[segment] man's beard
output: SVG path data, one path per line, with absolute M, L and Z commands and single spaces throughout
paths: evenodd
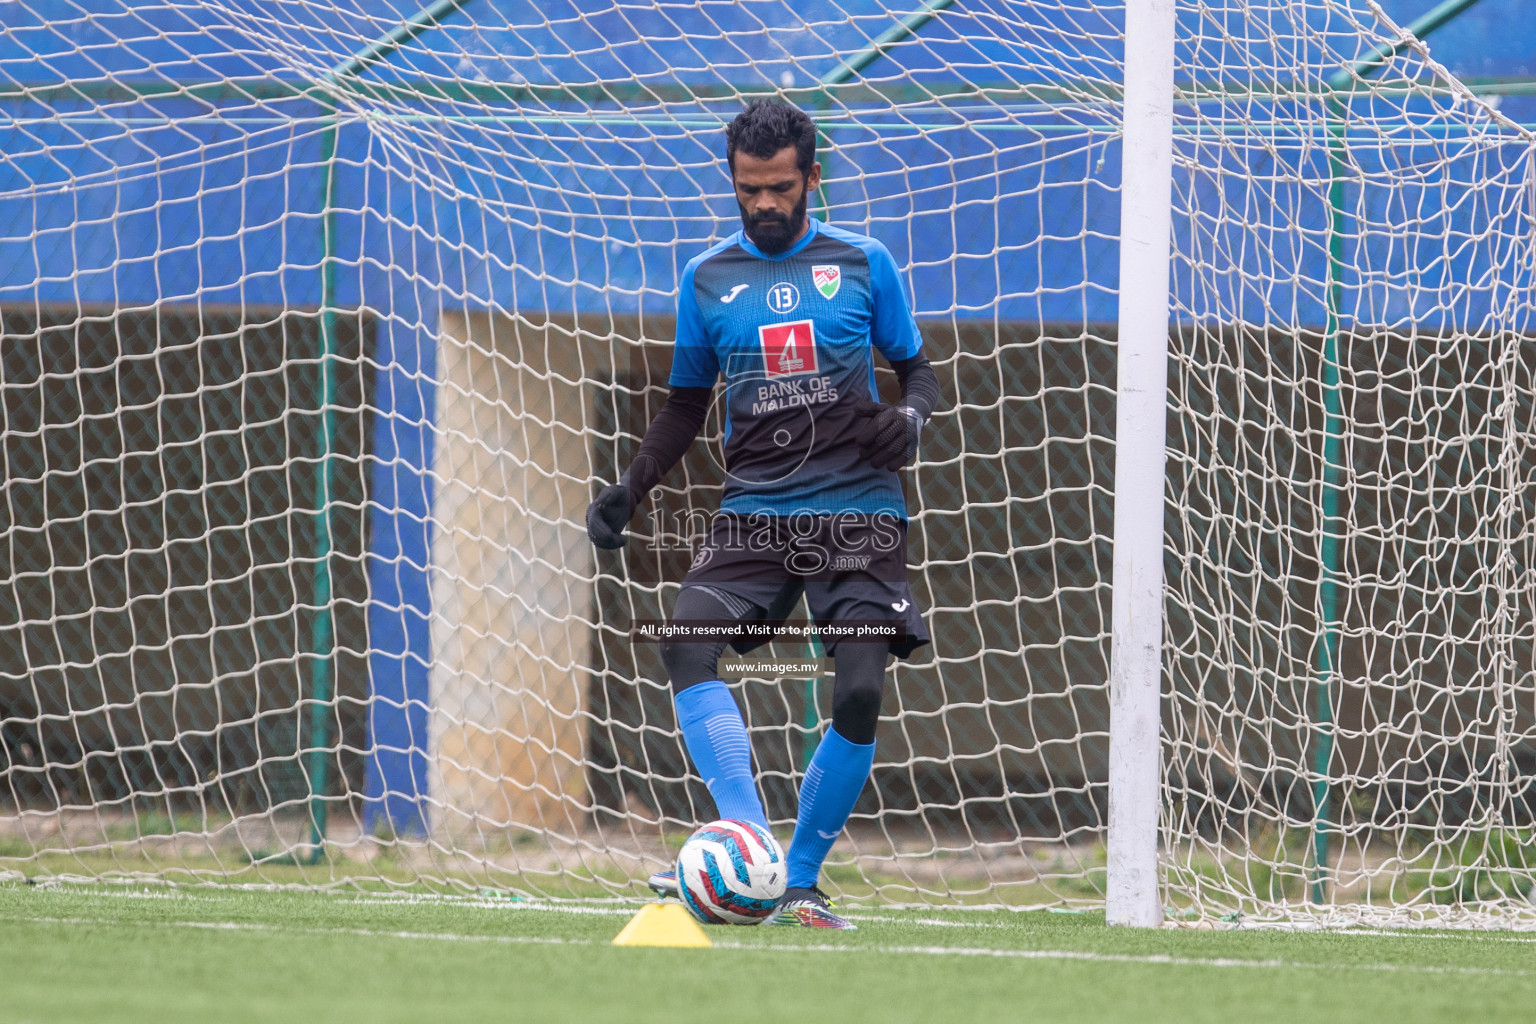
M 745 233 L 755 246 L 765 254 L 776 255 L 787 250 L 806 224 L 809 190 L 804 188 L 801 198 L 789 216 L 775 213 L 750 216 L 745 207 L 738 202 L 739 209 Z

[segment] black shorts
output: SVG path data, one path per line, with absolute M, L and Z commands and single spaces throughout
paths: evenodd
M 744 619 L 774 625 L 785 622 L 803 593 L 811 616 L 819 624 L 887 622 L 896 625 L 897 638 L 889 644 L 891 652 L 902 659 L 931 641 L 926 625 L 908 582 L 906 560 L 906 522 L 894 516 L 859 513 L 783 515 L 721 513 L 713 519 L 709 535 L 698 547 L 682 587 L 702 587 L 743 599 L 753 606 Z M 744 654 L 766 641 L 740 638 L 731 645 Z M 835 654 L 836 638 L 825 643 L 828 653 Z

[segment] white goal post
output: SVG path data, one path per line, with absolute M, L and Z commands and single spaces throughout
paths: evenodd
M 1164 510 L 1171 255 L 1175 5 L 1174 0 L 1130 0 L 1126 8 L 1121 205 L 1119 316 L 1116 392 L 1112 626 L 1106 912 L 1109 923 L 1151 928 L 1162 921 L 1161 883 L 1157 864 L 1164 627 Z

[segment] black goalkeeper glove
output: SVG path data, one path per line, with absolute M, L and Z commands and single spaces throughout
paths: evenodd
M 586 515 L 586 525 L 589 538 L 596 548 L 613 550 L 624 547 L 627 540 L 624 530 L 634 511 L 636 502 L 628 485 L 620 483 L 606 486 L 588 507 Z
M 923 420 L 914 409 L 903 405 L 895 406 L 866 401 L 856 411 L 858 416 L 869 417 L 857 437 L 863 458 L 878 468 L 897 470 L 909 464 L 916 457 Z

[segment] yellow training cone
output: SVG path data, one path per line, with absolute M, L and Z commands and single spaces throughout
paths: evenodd
M 644 906 L 611 942 L 617 946 L 683 947 L 710 947 L 712 943 L 702 928 L 680 903 L 652 903 Z

